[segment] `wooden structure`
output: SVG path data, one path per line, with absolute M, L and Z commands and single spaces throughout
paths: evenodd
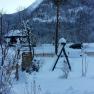
M 25 70 L 28 72 L 32 63 L 32 58 L 33 60 L 32 53 L 30 52 L 23 52 L 22 55 L 22 68 L 23 72 Z
M 22 70 L 30 71 L 29 70 L 34 56 L 33 48 L 32 50 L 32 45 L 29 45 L 27 40 L 28 36 L 26 35 L 21 34 L 24 32 L 18 30 L 14 30 L 14 31 L 9 32 L 9 34 L 7 34 L 4 36 L 6 43 L 7 41 L 8 46 L 10 46 L 15 47 L 22 52 Z M 26 51 L 23 50 L 24 48 L 25 50 Z M 30 49 L 31 46 L 31 51 Z
M 57 57 L 57 58 L 54 65 L 52 69 L 53 72 L 58 62 L 58 60 L 59 60 L 62 53 L 62 51 L 66 60 L 66 62 L 68 65 L 70 72 L 71 70 L 71 66 L 67 55 L 65 49 L 65 45 L 67 44 L 64 43 L 62 44 L 63 46 L 58 56 Z
M 6 34 L 5 35 L 4 37 L 6 42 L 7 42 L 8 45 L 13 45 L 14 43 L 14 45 L 18 43 L 19 41 L 21 43 L 22 40 L 26 38 L 27 38 L 27 36 L 22 34 L 22 31 L 18 30 L 12 30 Z
M 5 36 L 5 38 L 4 36 L 5 40 L 9 46 L 10 46 L 14 45 L 18 43 L 19 40 L 21 44 L 21 39 L 28 37 L 26 36 Z

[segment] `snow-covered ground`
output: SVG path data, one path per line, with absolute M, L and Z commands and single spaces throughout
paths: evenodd
M 64 57 L 60 57 L 60 58 L 54 71 L 52 71 L 53 64 L 55 63 L 56 57 L 57 56 L 49 57 L 37 57 L 35 58 L 41 61 L 39 62 L 43 65 L 40 68 L 39 72 L 34 72 L 30 74 L 25 72 L 19 72 L 20 76 L 19 82 L 14 79 L 12 81 L 13 84 L 11 89 L 11 93 L 14 94 L 94 94 L 94 61 L 94 57 L 83 53 L 84 51 L 85 50 L 81 51 L 80 49 L 78 50 L 71 49 L 67 47 L 66 50 L 68 53 L 69 51 L 69 59 L 72 69 L 70 73 L 69 71 L 68 78 L 66 79 L 63 77 L 64 73 L 62 69 L 63 67 L 63 65 Z M 46 45 L 42 45 L 42 48 L 40 47 L 35 48 L 38 53 L 42 52 L 42 49 L 45 53 L 45 48 L 47 53 L 47 50 L 53 52 L 54 49 L 51 48 L 54 46 Z M 87 51 L 86 49 L 88 49 L 88 51 L 91 51 L 92 48 L 93 50 L 93 43 L 91 46 L 91 44 L 87 46 L 86 46 L 85 51 Z M 82 69 L 83 67 L 84 75 L 85 76 L 82 76 Z
M 28 91 L 29 92 L 28 94 L 94 94 L 94 87 L 93 89 L 94 85 L 93 83 L 94 81 L 94 71 L 93 64 L 94 66 L 93 59 L 94 58 L 88 57 L 87 58 L 87 62 L 86 60 L 87 66 L 87 71 L 86 76 L 83 76 L 82 78 L 82 59 L 80 58 L 70 58 L 70 62 L 72 67 L 72 71 L 69 74 L 68 78 L 66 79 L 63 78 L 63 73 L 61 69 L 59 68 L 62 66 L 58 66 L 60 62 L 58 64 L 56 68 L 53 72 L 50 69 L 52 64 L 54 60 L 54 57 L 53 59 L 51 58 L 44 58 L 44 62 L 45 62 L 38 73 L 26 74 L 28 73 L 20 73 L 24 76 L 21 76 L 20 80 L 17 82 L 16 83 L 12 89 L 16 94 L 20 94 L 21 93 L 26 94 L 28 93 L 24 93 Z M 19 87 L 19 92 L 18 90 Z M 35 91 L 36 93 L 33 92 Z

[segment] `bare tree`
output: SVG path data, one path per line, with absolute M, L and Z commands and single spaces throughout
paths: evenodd
M 7 58 L 8 48 L 7 47 L 3 42 L 0 47 L 1 50 L 2 48 L 2 52 L 0 53 L 1 55 L 1 59 L 3 60 L 0 60 L 1 61 L 0 64 L 1 62 L 0 71 L 0 94 L 6 94 L 7 93 L 8 94 L 10 92 L 11 84 L 11 76 L 10 78 L 11 74 L 11 70 L 12 72 L 10 64 L 11 60 L 6 61 L 6 56 Z M 8 64 L 6 64 L 7 61 Z
M 11 79 L 10 81 L 11 77 L 10 79 L 11 72 L 10 67 L 10 61 L 12 60 L 8 60 L 8 64 L 4 64 L 7 62 L 6 59 L 8 51 L 8 46 L 4 43 L 4 39 L 3 34 L 4 34 L 3 29 L 3 15 L 4 13 L 3 8 L 0 12 L 0 94 L 9 94 L 11 86 Z
M 62 0 L 54 0 L 54 4 L 56 5 L 56 26 L 55 39 L 55 52 L 57 55 L 58 51 L 58 37 L 59 27 L 59 22 L 60 24 L 59 19 L 60 14 L 59 16 L 60 12 L 60 7 Z
M 25 19 L 25 17 L 24 19 L 25 13 L 21 11 L 25 9 L 25 8 L 21 6 L 20 5 L 17 9 L 18 15 L 17 14 L 18 18 L 17 16 L 18 19 L 17 20 L 18 26 L 16 27 L 21 28 L 22 26 L 22 24 Z
M 90 31 L 90 28 L 88 28 L 90 25 L 90 16 L 89 12 L 83 11 L 79 11 L 78 14 L 79 18 L 78 16 L 76 24 L 76 30 L 78 30 L 74 33 L 76 33 L 75 36 L 78 36 L 78 40 L 81 42 L 85 42 L 90 41 L 88 39 Z
M 33 46 L 35 46 L 37 41 L 36 37 L 32 32 L 32 27 L 30 27 L 29 22 L 28 20 L 23 22 L 24 26 L 24 35 L 28 36 L 27 37 L 27 40 L 29 48 L 30 54 L 32 50 L 33 51 L 32 55 L 33 53 L 33 59 L 34 57 L 34 50 Z
M 10 29 L 10 25 L 11 25 L 9 20 L 6 20 L 5 24 L 6 26 L 6 31 L 7 35 Z
M 2 55 L 1 66 L 3 66 L 4 60 L 4 56 L 3 55 L 4 51 L 2 43 L 3 43 L 3 13 L 4 15 L 3 8 L 0 12 L 0 43 Z

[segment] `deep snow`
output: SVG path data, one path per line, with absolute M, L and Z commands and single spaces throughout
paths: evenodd
M 91 51 L 92 48 L 93 50 L 93 44 L 91 45 L 88 44 L 83 51 L 83 53 L 81 50 L 77 50 L 71 49 L 66 46 L 66 51 L 69 52 L 69 60 L 73 71 L 69 72 L 68 77 L 67 79 L 63 78 L 63 74 L 64 74 L 62 70 L 63 66 L 63 63 L 64 57 L 61 57 L 54 71 L 52 71 L 52 67 L 56 59 L 56 56 L 50 57 L 36 57 L 36 59 L 40 60 L 41 66 L 39 72 L 34 72 L 30 74 L 25 72 L 21 72 L 19 68 L 19 71 L 20 77 L 19 81 L 16 81 L 14 78 L 12 81 L 13 84 L 11 89 L 11 93 L 14 94 L 94 94 L 94 83 L 93 85 L 94 79 L 94 63 L 93 56 L 89 56 L 85 54 L 83 54 L 84 51 L 88 51 L 86 49 L 89 49 Z M 51 45 L 43 45 L 36 48 L 36 52 L 40 53 L 39 52 L 39 51 L 42 52 L 42 47 L 44 48 L 43 51 L 44 53 L 46 49 L 46 53 L 48 49 L 49 52 L 51 47 L 51 50 L 53 46 Z M 86 69 L 86 75 L 82 76 L 82 61 L 83 63 L 83 68 Z M 13 53 L 13 48 L 12 51 Z M 52 51 L 53 52 L 54 48 Z

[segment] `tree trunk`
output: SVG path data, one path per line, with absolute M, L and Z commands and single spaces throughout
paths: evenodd
M 55 39 L 55 53 L 57 56 L 58 50 L 58 38 L 59 26 L 59 4 L 58 3 L 56 9 L 57 7 L 56 15 L 56 26 Z

